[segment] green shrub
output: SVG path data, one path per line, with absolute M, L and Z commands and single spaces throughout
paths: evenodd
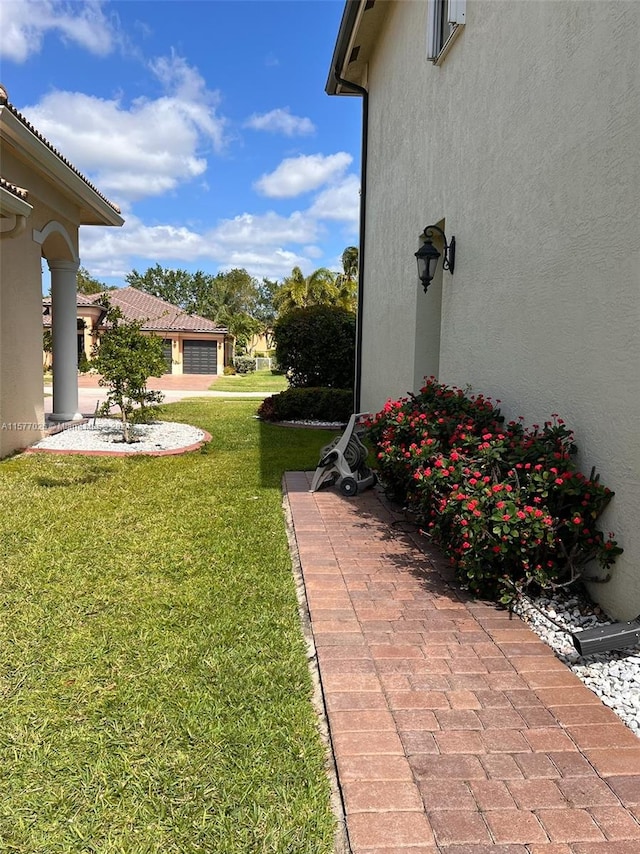
M 231 365 L 226 365 L 223 370 L 223 374 L 226 376 L 231 376 L 236 374 L 237 373 L 235 368 Z
M 78 371 L 81 373 L 85 373 L 91 370 L 91 363 L 84 351 L 79 354 L 78 360 Z
M 355 376 L 355 314 L 335 306 L 315 305 L 291 310 L 277 320 L 274 329 L 278 366 L 288 377 L 291 386 L 309 388 L 328 387 L 352 390 Z
M 255 358 L 250 356 L 243 355 L 234 357 L 234 365 L 238 374 L 246 374 L 254 372 L 256 368 Z
M 531 585 L 535 590 L 582 579 L 587 565 L 596 559 L 603 568 L 609 568 L 622 551 L 609 533 L 607 540 L 595 523 L 613 496 L 592 471 L 588 478 L 578 470 L 572 458 L 577 451 L 572 433 L 555 414 L 547 423 L 526 429 L 520 420 L 506 424 L 498 408 L 482 395 L 467 397 L 461 390 L 445 386 L 430 377 L 420 393 L 388 404 L 370 422 L 367 435 L 373 445 L 381 481 L 413 510 L 421 527 L 448 555 L 460 581 L 476 594 L 511 601 L 515 589 Z
M 258 410 L 258 415 L 265 421 L 312 420 L 334 422 L 347 422 L 353 411 L 353 396 L 351 390 L 327 388 L 290 388 L 278 394 L 265 398 Z

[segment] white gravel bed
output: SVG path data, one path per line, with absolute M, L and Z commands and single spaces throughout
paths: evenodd
M 640 646 L 581 656 L 574 647 L 571 635 L 580 631 L 617 621 L 606 618 L 599 609 L 579 596 L 564 593 L 527 600 L 523 598 L 515 610 L 546 644 L 553 649 L 559 659 L 565 663 L 634 733 L 640 737 Z
M 136 440 L 133 444 L 127 444 L 122 441 L 122 427 L 118 420 L 103 418 L 92 419 L 85 422 L 65 428 L 35 443 L 32 447 L 53 450 L 75 451 L 80 453 L 84 451 L 108 451 L 135 454 L 179 449 L 202 441 L 205 437 L 204 431 L 191 425 L 163 421 L 134 425 L 133 429 Z

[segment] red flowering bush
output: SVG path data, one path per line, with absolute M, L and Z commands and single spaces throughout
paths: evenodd
M 379 477 L 389 493 L 409 506 L 425 533 L 441 546 L 455 567 L 458 578 L 475 594 L 510 601 L 515 586 L 542 587 L 573 582 L 584 576 L 585 566 L 596 559 L 602 567 L 609 568 L 622 551 L 610 535 L 606 539 L 595 523 L 613 496 L 592 470 L 590 478 L 579 472 L 573 460 L 576 450 L 572 433 L 557 416 L 540 427 L 525 428 L 521 421 L 506 424 L 496 404 L 481 395 L 467 396 L 463 391 L 440 384 L 431 376 L 419 393 L 388 404 L 368 423 L 368 438 L 374 447 Z

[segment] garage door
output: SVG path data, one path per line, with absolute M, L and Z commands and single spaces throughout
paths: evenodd
M 185 340 L 183 344 L 183 372 L 186 374 L 213 374 L 217 373 L 217 343 L 214 341 L 205 341 Z

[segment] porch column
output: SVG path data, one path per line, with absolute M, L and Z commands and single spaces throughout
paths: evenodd
M 71 261 L 56 260 L 47 262 L 51 273 L 52 318 L 53 382 L 53 411 L 49 418 L 53 421 L 60 422 L 78 420 L 82 417 L 78 410 L 78 383 L 77 378 L 78 366 L 77 343 L 77 274 L 79 263 Z

